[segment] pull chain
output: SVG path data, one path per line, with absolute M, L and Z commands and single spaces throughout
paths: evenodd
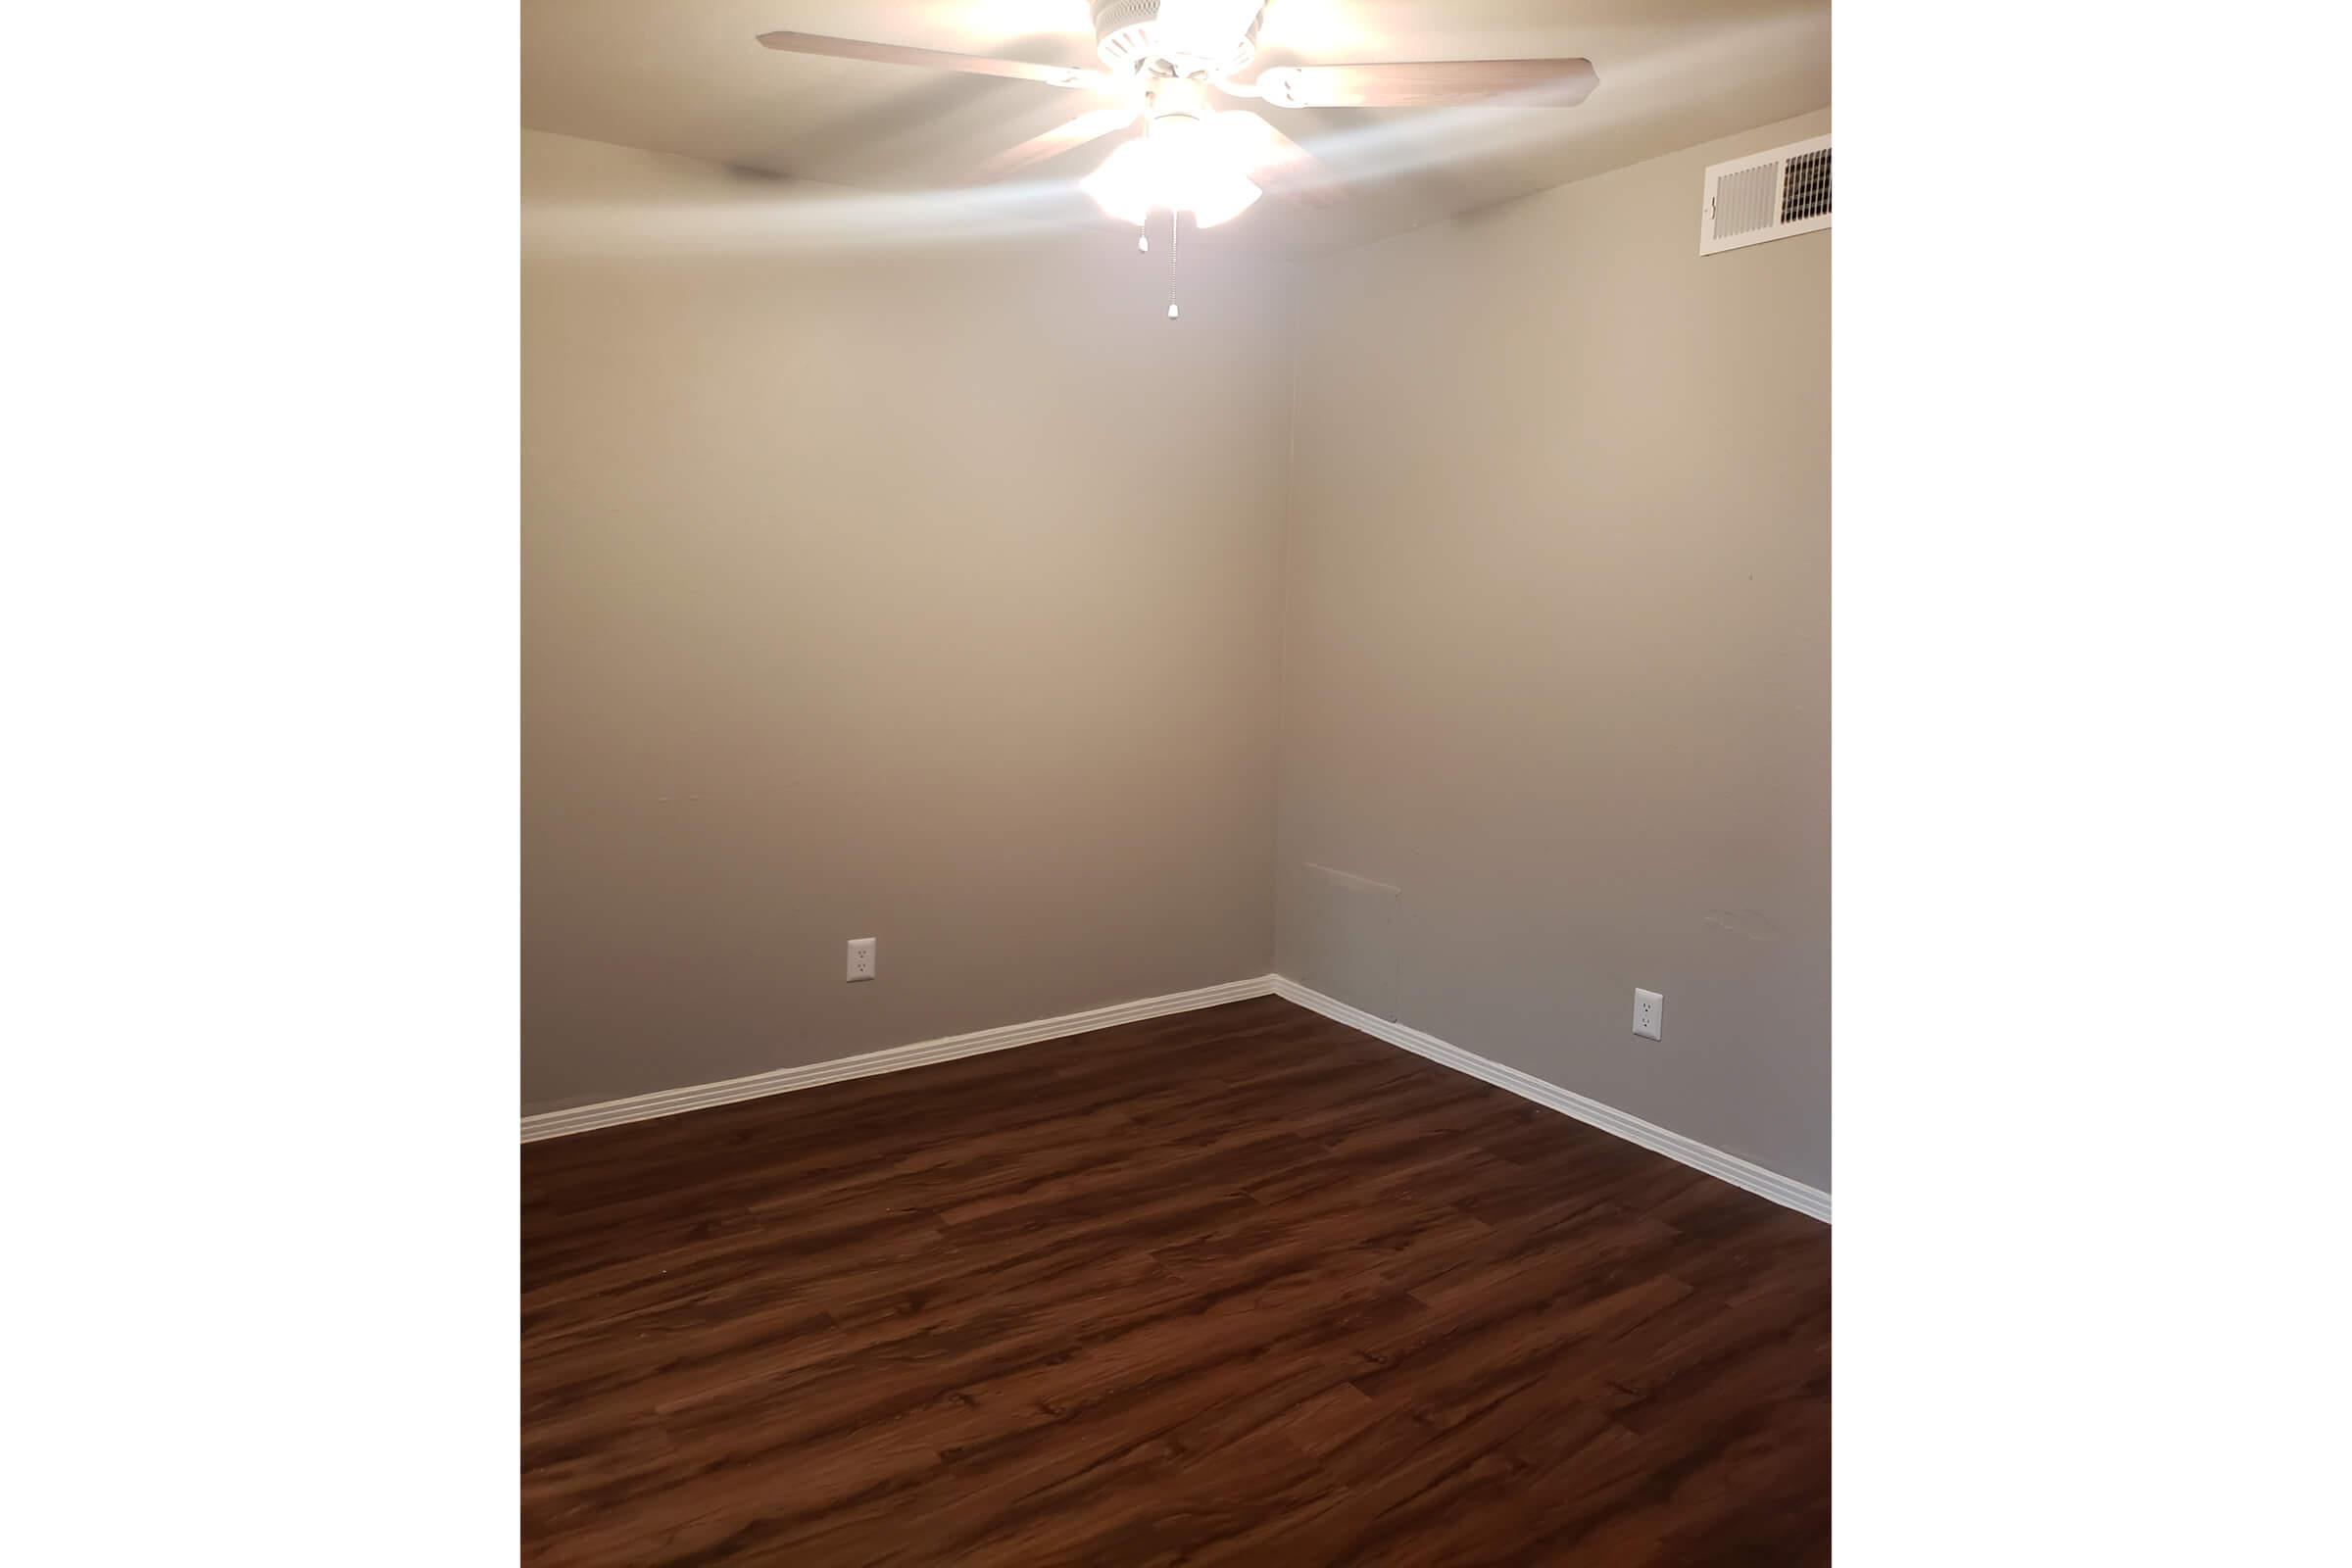
M 1170 320 L 1179 318 L 1179 310 L 1176 298 L 1177 292 L 1177 242 L 1180 215 L 1171 209 L 1171 228 L 1169 244 L 1170 278 L 1170 300 L 1167 315 Z

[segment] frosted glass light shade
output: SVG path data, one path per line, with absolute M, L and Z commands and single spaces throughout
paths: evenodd
M 1260 197 L 1260 188 L 1240 172 L 1229 149 L 1198 120 L 1171 118 L 1155 122 L 1148 135 L 1122 144 L 1081 185 L 1104 212 L 1141 226 L 1154 209 L 1190 211 L 1200 227 L 1214 226 L 1239 215 Z

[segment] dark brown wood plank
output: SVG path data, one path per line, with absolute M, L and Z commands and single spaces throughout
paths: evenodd
M 998 1054 L 527 1146 L 523 1151 L 521 1536 L 530 1564 L 1723 1563 L 1828 1561 L 1829 1234 L 1825 1226 L 1271 998 Z

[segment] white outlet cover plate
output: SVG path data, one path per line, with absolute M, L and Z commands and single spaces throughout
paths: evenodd
M 1637 988 L 1635 995 L 1635 1009 L 1633 1031 L 1636 1035 L 1654 1040 L 1662 1040 L 1662 996 L 1657 993 Z
M 875 978 L 877 961 L 877 940 L 871 937 L 849 940 L 847 955 L 847 980 L 851 982 L 869 981 Z

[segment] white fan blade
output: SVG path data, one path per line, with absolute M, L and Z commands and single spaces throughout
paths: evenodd
M 1115 108 L 1090 112 L 994 156 L 973 174 L 973 182 L 982 183 L 1002 179 L 1058 154 L 1122 129 L 1139 117 L 1133 108 Z
M 1269 68 L 1253 83 L 1265 102 L 1276 107 L 1354 108 L 1494 104 L 1502 106 L 1572 107 L 1584 101 L 1597 81 L 1590 61 L 1581 58 L 1366 64 Z
M 1108 76 L 1100 71 L 1002 60 L 997 58 L 792 31 L 773 31 L 758 35 L 758 42 L 773 50 L 903 65 L 1037 81 L 1063 87 L 1099 88 L 1108 85 Z
M 1263 118 L 1251 111 L 1225 111 L 1215 115 L 1211 127 L 1234 147 L 1251 178 L 1286 198 L 1311 206 L 1329 206 L 1342 198 L 1341 179 L 1328 165 Z

